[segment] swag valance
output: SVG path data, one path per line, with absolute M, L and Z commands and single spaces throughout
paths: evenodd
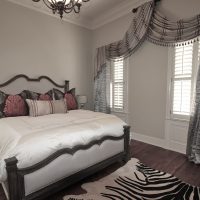
M 105 46 L 104 48 L 107 59 L 111 59 L 121 57 L 127 57 L 134 53 L 138 48 L 146 39 L 153 43 L 158 45 L 167 46 L 184 45 L 186 41 L 191 40 L 191 42 L 200 35 L 200 14 L 191 18 L 177 21 L 171 21 L 165 16 L 160 13 L 155 5 L 155 1 L 150 1 L 137 8 L 133 14 L 133 18 L 132 22 L 123 39 Z M 98 51 L 103 51 L 100 47 Z

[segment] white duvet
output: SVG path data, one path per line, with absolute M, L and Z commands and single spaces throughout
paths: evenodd
M 60 149 L 65 148 L 70 148 L 76 145 L 84 144 L 88 144 L 90 141 L 99 139 L 105 136 L 121 136 L 123 133 L 123 128 L 124 122 L 115 116 L 101 113 L 83 110 L 77 110 L 71 111 L 65 114 L 55 114 L 38 117 L 28 117 L 30 116 L 7 118 L 0 119 L 0 182 L 5 181 L 7 177 L 4 159 L 14 156 L 18 159 L 18 168 L 25 168 L 37 163 L 48 157 L 50 155 Z

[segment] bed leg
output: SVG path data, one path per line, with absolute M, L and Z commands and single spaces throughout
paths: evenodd
M 9 198 L 9 200 L 20 200 L 19 190 L 18 183 L 17 165 L 18 161 L 15 156 L 11 158 L 5 160 L 6 164 L 6 167 L 8 179 Z
M 125 126 L 123 127 L 124 131 L 124 149 L 125 155 L 123 159 L 124 162 L 128 162 L 130 159 L 131 158 L 130 153 L 130 126 Z

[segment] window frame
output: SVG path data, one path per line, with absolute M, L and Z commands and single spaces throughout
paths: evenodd
M 122 110 L 118 109 L 114 109 L 113 104 L 114 106 L 114 97 L 113 99 L 114 94 L 113 85 L 114 79 L 113 81 L 114 72 L 113 74 L 114 68 L 114 60 L 111 60 L 110 63 L 111 68 L 110 72 L 111 76 L 110 87 L 110 100 L 111 112 L 113 113 L 124 114 L 128 114 L 128 76 L 129 72 L 128 74 L 129 66 L 129 58 L 123 59 L 124 63 L 122 64 L 124 64 L 123 81 L 124 88 L 123 93 L 124 91 L 123 98 L 123 108 Z
M 172 120 L 185 121 L 189 121 L 190 117 L 190 115 L 173 114 L 173 103 L 174 85 L 174 81 L 175 55 L 175 47 L 169 47 L 168 50 L 168 62 L 167 81 L 167 95 L 166 114 L 166 119 Z M 191 98 L 190 96 L 191 101 L 190 106 L 190 110 L 192 110 L 192 101 L 194 97 L 195 93 L 195 88 L 198 68 L 200 63 L 198 59 L 198 53 L 200 46 L 200 42 L 194 42 L 193 45 L 193 58 L 192 60 L 193 64 L 192 68 L 191 87 Z

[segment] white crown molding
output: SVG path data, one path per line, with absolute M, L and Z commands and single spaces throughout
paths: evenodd
M 90 20 L 83 17 L 77 17 L 73 14 L 65 15 L 62 20 L 79 26 L 84 27 L 91 30 L 94 30 L 121 17 L 125 16 L 126 14 L 131 13 L 131 10 L 135 7 L 137 7 L 142 4 L 150 0 L 136 0 L 138 1 L 123 0 L 125 1 L 117 5 L 113 8 L 108 11 L 105 12 L 100 16 L 93 20 Z M 11 2 L 24 7 L 52 16 L 58 18 L 56 19 L 60 19 L 58 15 L 54 15 L 49 9 L 44 6 L 41 6 L 41 4 L 36 4 L 30 0 L 29 1 L 25 0 L 5 0 Z
M 148 0 L 143 0 L 131 1 L 125 0 L 125 1 L 119 4 L 113 8 L 108 11 L 104 13 L 99 17 L 93 20 L 92 23 L 91 29 L 94 30 L 109 23 L 122 17 L 132 12 L 132 9 L 137 7 L 143 4 L 144 3 L 150 1 Z

